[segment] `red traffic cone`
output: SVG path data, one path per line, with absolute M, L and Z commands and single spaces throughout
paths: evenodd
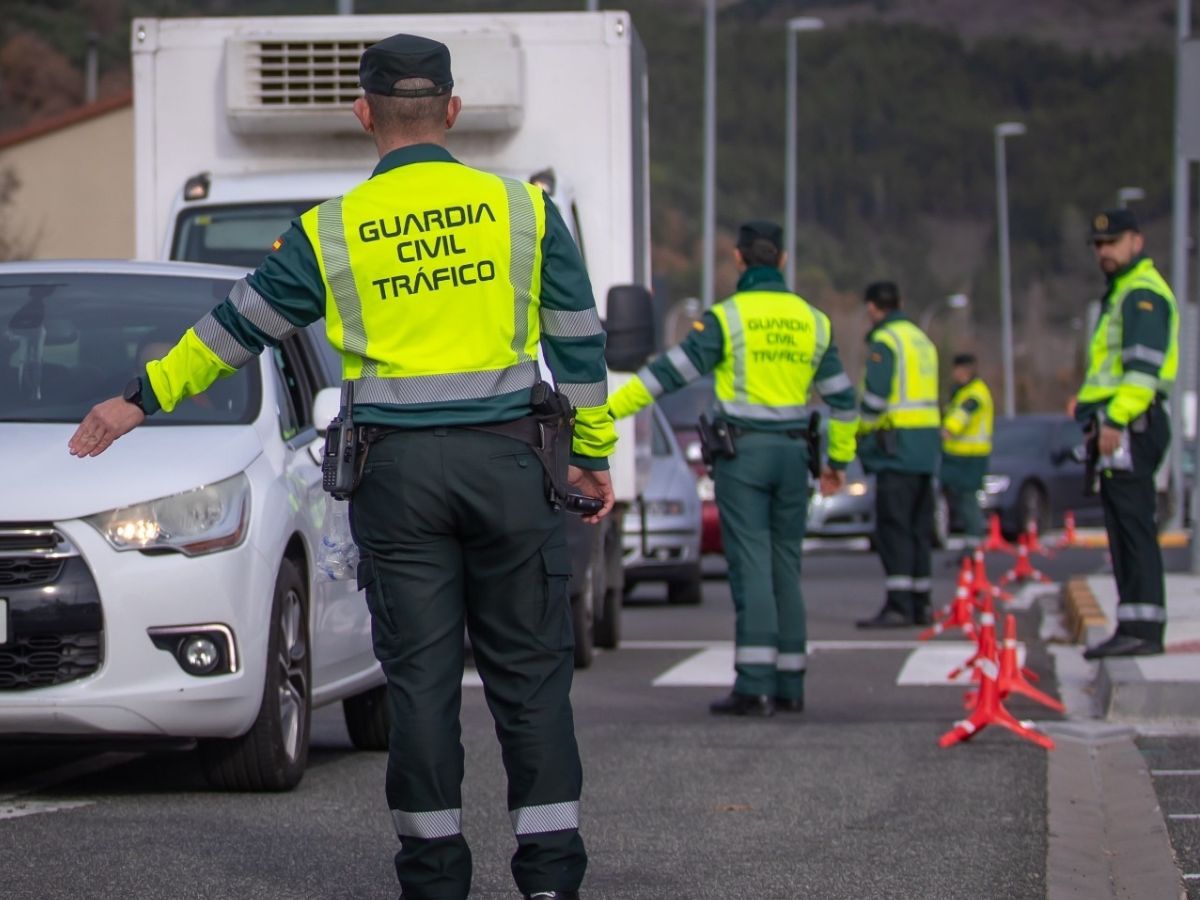
M 1006 699 L 1012 692 L 1022 694 L 1060 713 L 1066 711 L 1062 703 L 1031 685 L 1027 679 L 1032 673 L 1020 666 L 1017 656 L 1017 642 L 1016 621 L 1013 615 L 1007 614 L 1005 624 L 1005 632 L 1002 651 L 1000 655 L 999 674 L 997 686 L 1001 700 Z
M 992 513 L 989 520 L 989 533 L 980 548 L 985 552 L 992 552 L 997 551 L 1015 554 L 1013 546 L 1005 540 L 1002 534 L 999 514 Z
M 978 700 L 971 715 L 966 719 L 956 722 L 953 728 L 940 737 L 939 746 L 945 748 L 959 742 L 968 740 L 988 725 L 995 724 L 1009 729 L 1019 736 L 1047 749 L 1054 749 L 1055 745 L 1052 739 L 1021 723 L 1007 711 L 1000 701 L 997 683 L 998 666 L 994 657 L 980 660 L 978 667 L 981 679 Z
M 935 617 L 937 621 L 918 636 L 918 640 L 926 640 L 952 629 L 959 628 L 969 637 L 975 637 L 975 628 L 971 598 L 972 564 L 969 558 L 964 557 L 962 561 L 954 599 L 948 606 L 938 612 Z
M 974 555 L 974 571 L 972 583 L 974 602 L 977 608 L 983 608 L 981 597 L 985 596 L 1003 600 L 1007 602 L 1013 600 L 1012 595 L 998 587 L 991 584 L 987 576 L 984 554 L 982 548 L 976 548 Z
M 997 655 L 997 648 L 995 630 L 995 617 L 992 597 L 989 593 L 984 598 L 978 631 L 976 635 L 977 646 L 974 655 L 964 663 L 951 671 L 948 676 L 949 680 L 954 680 L 966 670 L 975 667 L 984 659 L 995 659 Z
M 1057 549 L 1061 549 L 1078 546 L 1075 516 L 1073 511 L 1068 510 L 1064 515 L 1064 530 L 1063 534 L 1054 546 Z
M 1026 533 L 1028 550 L 1029 554 L 1038 554 L 1047 558 L 1051 558 L 1055 555 L 1053 550 L 1043 545 L 1040 541 L 1038 527 L 1036 520 L 1031 520 L 1028 525 Z
M 998 580 L 998 585 L 1002 586 L 1014 581 L 1024 582 L 1034 580 L 1044 583 L 1052 583 L 1052 579 L 1033 567 L 1029 560 L 1029 540 L 1027 535 L 1023 534 L 1019 537 L 1018 554 L 1016 564 Z

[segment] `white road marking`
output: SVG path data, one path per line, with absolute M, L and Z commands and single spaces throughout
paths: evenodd
M 1156 770 L 1152 769 L 1149 773 L 1153 776 L 1162 777 L 1179 777 L 1200 776 L 1200 769 L 1164 770 Z
M 1168 816 L 1169 819 L 1174 820 L 1185 820 L 1189 821 L 1194 820 L 1200 820 L 1200 814 L 1172 814 Z
M 913 640 L 897 640 L 893 641 L 879 640 L 815 640 L 808 642 L 807 649 L 809 653 L 849 650 L 909 650 L 928 645 L 924 642 Z M 632 650 L 678 650 L 693 649 L 700 650 L 726 648 L 733 648 L 733 642 L 725 640 L 683 640 L 675 641 L 665 640 L 663 641 L 622 641 L 620 648 Z
M 968 641 L 955 641 L 923 645 L 910 653 L 896 678 L 896 685 L 901 686 L 944 686 L 967 685 L 971 684 L 971 673 L 968 668 L 952 680 L 948 677 L 950 672 L 957 667 L 963 667 L 975 652 L 976 644 Z M 1018 658 L 1024 660 L 1024 646 L 1018 645 Z
M 734 648 L 731 643 L 725 646 L 711 647 L 694 654 L 666 671 L 653 681 L 654 687 L 674 687 L 695 686 L 718 687 L 729 685 L 734 669 Z
M 10 819 L 45 813 L 52 813 L 94 805 L 94 801 L 62 801 L 54 802 L 30 800 L 26 801 L 17 800 L 6 802 L 0 802 L 0 820 Z
M 482 688 L 483 684 L 482 680 L 477 670 L 473 668 L 467 667 L 464 671 L 462 682 L 462 687 L 477 687 Z

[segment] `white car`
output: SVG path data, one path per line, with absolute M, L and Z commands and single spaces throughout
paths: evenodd
M 68 455 L 67 440 L 94 402 L 119 394 L 124 384 L 224 297 L 243 269 L 181 263 L 57 262 L 0 264 L 0 743 L 17 737 L 64 736 L 195 739 L 208 780 L 229 789 L 288 789 L 300 781 L 307 759 L 311 708 L 342 700 L 352 741 L 362 749 L 386 749 L 388 725 L 382 674 L 372 652 L 369 614 L 354 579 L 331 581 L 315 569 L 327 503 L 320 482 L 320 435 L 341 373 L 317 323 L 170 413 L 158 413 L 95 459 Z

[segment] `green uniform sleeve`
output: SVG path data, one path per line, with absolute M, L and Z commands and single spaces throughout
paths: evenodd
M 169 412 L 183 399 L 204 392 L 214 381 L 243 367 L 268 346 L 274 346 L 324 314 L 324 288 L 313 249 L 296 219 L 277 244 L 277 248 L 253 273 L 236 283 L 226 299 L 196 324 L 167 355 L 146 365 L 146 383 L 150 384 L 153 400 L 144 392 L 147 413 L 162 409 Z
M 821 359 L 816 372 L 813 385 L 830 410 L 828 459 L 830 466 L 836 469 L 844 468 L 854 458 L 856 451 L 856 434 L 858 427 L 858 414 L 856 410 L 856 397 L 853 384 L 844 370 L 836 344 L 831 336 L 830 342 Z
M 682 342 L 641 368 L 634 378 L 613 394 L 609 401 L 609 413 L 617 419 L 636 413 L 662 395 L 680 389 L 711 371 L 724 356 L 724 337 L 719 321 L 711 311 L 707 310 Z
M 868 345 L 866 368 L 860 405 L 860 433 L 871 431 L 877 426 L 881 416 L 886 412 L 895 370 L 895 356 L 891 348 L 879 341 L 871 341 Z
M 546 231 L 542 244 L 543 255 L 540 322 L 542 348 L 558 389 L 577 409 L 571 461 L 573 465 L 594 470 L 606 469 L 616 443 L 616 429 L 608 413 L 607 368 L 604 357 L 605 335 L 598 316 L 591 284 L 577 247 L 553 202 L 546 198 Z
M 1171 334 L 1171 309 L 1165 298 L 1147 289 L 1138 289 L 1130 292 L 1123 301 L 1122 312 L 1123 329 L 1122 346 L 1123 379 L 1104 411 L 1107 424 L 1123 427 L 1147 409 L 1154 399 L 1160 372 L 1165 361 Z

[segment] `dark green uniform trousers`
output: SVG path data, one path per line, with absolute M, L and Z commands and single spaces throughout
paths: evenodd
M 931 475 L 883 470 L 876 475 L 876 547 L 886 574 L 887 607 L 915 621 L 930 607 L 932 556 L 932 534 L 934 523 L 934 501 Z
M 737 436 L 735 459 L 717 458 L 714 467 L 714 482 L 731 590 L 736 612 L 735 691 L 742 694 L 774 696 L 787 699 L 803 699 L 806 664 L 806 613 L 800 586 L 800 562 L 810 493 L 806 443 L 782 433 L 746 431 Z
M 980 543 L 984 533 L 983 519 L 977 493 L 982 489 L 984 477 L 987 473 L 990 456 L 961 456 L 943 453 L 941 461 L 940 482 L 946 492 L 947 498 L 962 527 L 962 531 L 966 538 L 966 550 L 970 551 Z
M 1164 573 L 1155 520 L 1156 502 L 1154 474 L 1162 460 L 1170 440 L 1170 426 L 1167 412 L 1157 403 L 1147 411 L 1146 429 L 1138 431 L 1139 425 L 1130 425 L 1130 444 L 1133 460 L 1133 471 L 1104 471 L 1100 479 L 1102 500 L 1114 573 L 1119 596 L 1117 633 L 1162 643 L 1166 619 Z
M 391 731 L 385 791 L 402 847 L 394 860 L 405 900 L 467 898 L 472 873 L 471 854 L 461 832 L 461 785 L 465 761 L 459 721 L 466 624 L 499 740 L 508 781 L 508 808 L 518 843 L 511 870 L 521 892 L 578 890 L 587 861 L 578 826 L 581 770 L 569 698 L 573 669 L 573 644 L 568 588 L 570 565 L 562 513 L 552 511 L 544 496 L 542 468 L 527 446 L 511 438 L 467 429 L 435 428 L 416 431 L 388 431 L 371 446 L 362 479 L 352 498 L 351 522 L 361 554 L 359 579 L 371 611 L 375 653 L 387 678 Z

